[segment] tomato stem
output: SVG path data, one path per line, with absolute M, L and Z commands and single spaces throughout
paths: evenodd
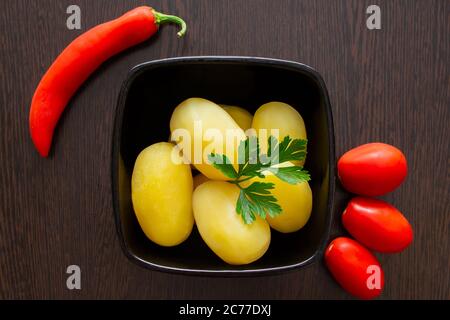
M 180 26 L 181 26 L 181 30 L 177 33 L 178 37 L 183 37 L 187 30 L 187 26 L 184 20 L 177 16 L 164 14 L 153 10 L 153 13 L 155 17 L 155 21 L 158 26 L 165 23 L 174 23 Z

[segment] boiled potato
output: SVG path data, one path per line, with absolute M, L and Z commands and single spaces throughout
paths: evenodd
M 200 173 L 201 174 L 197 174 L 193 179 L 193 183 L 194 189 L 205 182 L 210 180 L 207 177 Z
M 282 208 L 282 213 L 274 218 L 269 217 L 268 215 L 267 220 L 271 227 L 279 232 L 286 233 L 294 232 L 300 230 L 308 221 L 310 217 L 312 208 L 312 192 L 308 182 L 304 182 L 294 185 L 288 183 L 281 180 L 274 176 L 267 176 L 264 182 L 271 182 L 275 184 L 275 188 L 271 190 L 273 195 L 277 198 L 278 202 Z
M 254 128 L 260 139 L 261 152 L 266 153 L 267 151 L 267 139 L 271 134 L 270 129 L 279 129 L 279 135 L 278 139 L 282 140 L 285 136 L 289 136 L 294 139 L 307 139 L 307 135 L 304 121 L 300 114 L 292 107 L 286 103 L 278 102 L 269 102 L 259 107 L 254 115 L 252 123 L 252 128 Z M 267 135 L 262 135 L 259 129 L 267 129 Z M 297 165 L 303 165 L 305 161 L 293 161 Z
M 267 216 L 266 218 L 270 226 L 277 231 L 284 233 L 296 232 L 306 224 L 310 217 L 312 209 L 312 192 L 308 182 L 305 182 L 293 185 L 281 180 L 272 173 L 267 171 L 264 171 L 265 178 L 254 178 L 244 183 L 243 186 L 247 186 L 256 181 L 267 183 L 273 183 L 275 188 L 271 190 L 272 195 L 276 198 L 278 203 L 282 207 L 282 212 L 274 218 Z M 292 166 L 292 162 L 287 162 L 281 166 Z
M 240 190 L 236 185 L 221 181 L 207 181 L 196 188 L 193 195 L 193 209 L 196 224 L 201 236 L 211 250 L 223 260 L 230 264 L 237 265 L 248 264 L 258 259 L 265 253 L 269 246 L 271 237 L 270 232 L 270 228 L 267 222 L 259 217 L 251 224 L 245 224 L 241 216 L 237 214 L 235 209 Z
M 170 125 L 172 141 L 176 142 L 182 151 L 185 158 L 188 162 L 193 164 L 200 172 L 210 179 L 221 180 L 229 180 L 222 172 L 212 166 L 208 160 L 208 155 L 212 153 L 225 154 L 237 170 L 237 159 L 239 142 L 246 139 L 244 132 L 226 111 L 216 104 L 208 100 L 200 98 L 191 98 L 182 102 L 175 108 L 170 121 Z
M 241 128 L 245 131 L 251 128 L 252 122 L 253 117 L 251 113 L 244 109 L 240 107 L 221 104 L 220 105 L 235 121 Z
M 165 142 L 160 142 L 152 145 L 143 150 L 137 157 L 133 171 L 131 184 L 132 190 L 132 202 L 137 219 L 145 235 L 154 242 L 162 246 L 174 246 L 184 241 L 189 235 L 193 227 L 192 199 L 193 185 L 192 173 L 188 164 L 184 164 L 179 152 L 173 144 Z

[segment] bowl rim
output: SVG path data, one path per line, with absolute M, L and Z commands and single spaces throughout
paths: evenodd
M 329 238 L 333 218 L 336 183 L 335 174 L 335 142 L 332 109 L 327 88 L 321 75 L 313 68 L 305 64 L 293 61 L 271 58 L 244 56 L 219 56 L 189 56 L 165 58 L 141 63 L 133 67 L 128 73 L 120 89 L 117 105 L 114 110 L 113 128 L 111 154 L 111 192 L 116 229 L 122 250 L 128 259 L 142 267 L 156 271 L 188 275 L 233 277 L 240 276 L 249 276 L 272 275 L 283 273 L 308 266 L 321 259 Z M 325 230 L 317 248 L 310 258 L 297 263 L 275 267 L 243 270 L 219 269 L 215 270 L 169 267 L 145 260 L 134 254 L 127 245 L 123 234 L 120 213 L 118 181 L 118 160 L 120 149 L 119 143 L 122 130 L 122 124 L 125 102 L 131 85 L 137 76 L 151 68 L 182 63 L 218 63 L 241 64 L 246 63 L 257 65 L 272 66 L 289 70 L 306 73 L 316 82 L 323 94 L 327 122 L 329 145 L 329 179 L 328 186 L 329 194 L 327 204 L 327 213 L 325 224 Z

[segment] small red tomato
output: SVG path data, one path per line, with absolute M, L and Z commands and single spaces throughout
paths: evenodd
M 391 205 L 383 201 L 375 199 L 363 197 L 355 197 L 349 203 L 342 216 L 342 221 L 344 226 L 353 237 L 368 248 L 379 252 L 390 253 L 395 253 L 403 250 L 413 241 L 413 232 L 410 224 L 400 211 Z
M 341 157 L 338 162 L 338 174 L 344 188 L 353 193 L 370 196 L 377 196 L 385 194 L 392 191 L 402 183 L 407 174 L 407 162 L 403 153 L 398 149 L 390 145 L 382 143 L 368 143 L 350 150 Z
M 325 261 L 328 268 L 335 279 L 346 291 L 352 295 L 362 299 L 371 299 L 380 295 L 384 286 L 384 273 L 378 261 L 374 255 L 359 243 L 349 238 L 344 237 L 340 237 L 335 239 L 330 243 L 325 252 Z

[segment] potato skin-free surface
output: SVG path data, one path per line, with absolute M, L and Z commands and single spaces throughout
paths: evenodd
M 182 242 L 190 235 L 194 221 L 192 211 L 192 201 L 193 183 L 190 165 L 182 163 L 180 158 L 177 165 L 172 158 L 175 146 L 171 143 L 161 142 L 152 145 L 143 150 L 136 159 L 131 182 L 132 186 L 132 200 L 135 213 L 141 228 L 149 239 L 162 246 L 175 246 Z M 174 157 L 180 157 L 178 152 L 174 152 Z
M 271 227 L 279 232 L 286 233 L 294 232 L 300 230 L 308 221 L 311 215 L 312 207 L 312 192 L 308 182 L 305 182 L 293 185 L 283 181 L 278 178 L 270 172 L 264 172 L 266 178 L 254 178 L 243 184 L 245 187 L 256 181 L 267 183 L 273 183 L 275 188 L 271 190 L 272 195 L 276 198 L 278 203 L 282 207 L 282 212 L 277 216 L 273 218 L 267 215 L 266 219 Z
M 220 104 L 220 105 L 235 121 L 244 131 L 250 128 L 252 124 L 253 116 L 251 113 L 244 109 L 240 107 Z
M 239 194 L 239 188 L 232 184 L 221 181 L 207 181 L 196 188 L 193 197 L 193 208 L 196 225 L 203 239 L 214 253 L 227 263 L 237 265 L 248 264 L 260 258 L 267 250 L 269 246 L 271 237 L 270 228 L 267 222 L 259 217 L 251 224 L 245 224 L 241 216 L 236 213 L 236 204 Z
M 272 194 L 277 198 L 278 202 L 282 208 L 282 213 L 274 218 L 268 217 L 266 218 L 271 227 L 276 230 L 283 233 L 288 233 L 297 231 L 304 227 L 311 215 L 312 205 L 312 192 L 308 182 L 305 182 L 293 185 L 283 181 L 274 176 L 267 176 L 264 182 L 271 182 L 275 184 L 275 188 L 272 190 Z
M 239 142 L 246 139 L 245 133 L 225 110 L 216 104 L 208 100 L 200 98 L 189 98 L 178 105 L 173 112 L 170 122 L 170 127 L 172 135 L 172 140 L 180 145 L 185 145 L 186 143 L 173 132 L 178 129 L 184 129 L 190 136 L 190 151 L 188 147 L 183 152 L 184 157 L 198 169 L 202 173 L 210 179 L 219 180 L 227 180 L 229 179 L 219 170 L 210 165 L 206 156 L 213 152 L 220 154 L 225 154 L 237 169 L 237 159 Z M 222 139 L 221 141 L 213 139 L 209 140 L 206 134 L 209 129 L 209 133 L 216 132 Z M 226 142 L 227 134 L 233 134 L 237 135 L 235 139 L 231 139 L 229 147 Z M 195 125 L 201 125 L 202 133 L 196 134 Z M 196 145 L 200 152 L 196 160 L 194 153 Z
M 289 136 L 293 139 L 307 139 L 307 134 L 303 118 L 301 116 L 294 108 L 287 104 L 282 102 L 271 102 L 264 104 L 258 108 L 253 117 L 252 125 L 260 139 L 261 150 L 266 153 L 267 147 L 267 139 L 271 134 L 270 129 L 279 129 L 279 140 L 282 140 L 284 137 Z M 267 137 L 260 134 L 260 129 L 267 129 Z M 303 165 L 304 161 L 299 162 L 295 161 L 293 162 L 297 165 Z

